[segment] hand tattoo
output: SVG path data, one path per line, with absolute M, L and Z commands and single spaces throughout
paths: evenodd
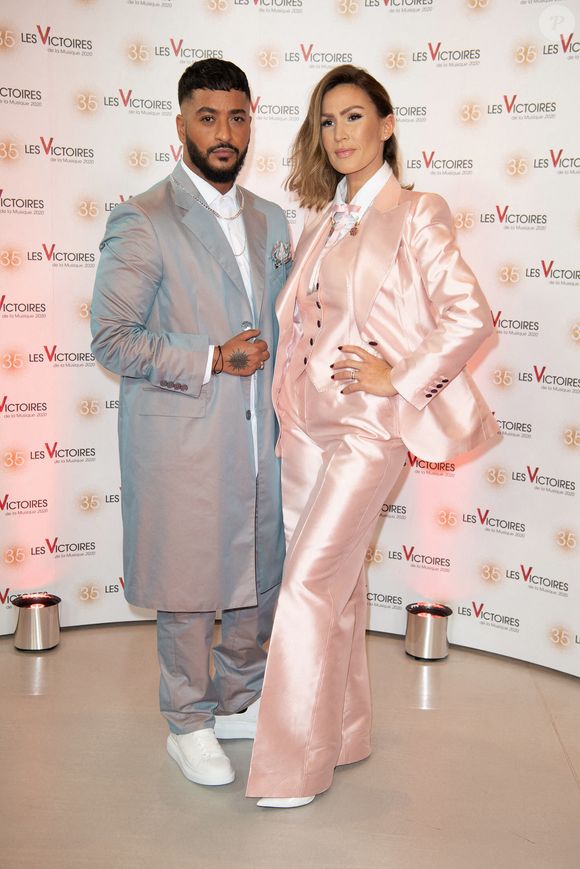
M 249 358 L 246 352 L 242 350 L 235 350 L 231 355 L 228 360 L 228 362 L 232 369 L 236 371 L 241 371 L 247 368 L 249 362 Z

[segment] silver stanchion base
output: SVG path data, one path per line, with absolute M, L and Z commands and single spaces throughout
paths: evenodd
M 59 604 L 62 600 L 58 596 L 48 593 L 20 594 L 12 602 L 19 609 L 18 618 L 14 639 L 14 644 L 16 649 L 28 651 L 36 651 L 47 650 L 56 646 L 60 640 Z
M 438 603 L 419 602 L 410 604 L 406 607 L 407 613 L 407 623 L 405 641 L 405 652 L 415 658 L 422 660 L 439 660 L 447 657 L 448 653 L 447 630 L 447 619 L 452 613 L 451 607 Z

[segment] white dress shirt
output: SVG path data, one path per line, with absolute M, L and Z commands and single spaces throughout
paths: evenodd
M 380 191 L 392 174 L 392 169 L 385 161 L 382 165 L 360 189 L 355 195 L 349 205 L 358 206 L 357 215 L 351 215 L 339 223 L 323 248 L 311 272 L 308 295 L 318 292 L 318 282 L 322 261 L 330 249 L 342 239 L 354 225 L 358 225 Z M 338 183 L 333 201 L 334 205 L 346 204 L 347 186 L 347 175 Z
M 252 323 L 240 324 L 240 330 L 254 328 L 255 318 L 254 301 L 251 280 L 250 261 L 246 234 L 243 218 L 241 214 L 235 219 L 220 219 L 219 214 L 229 217 L 239 210 L 239 198 L 237 185 L 233 185 L 227 193 L 223 194 L 200 176 L 194 173 L 182 159 L 182 167 L 194 184 L 203 200 L 216 212 L 216 218 L 231 248 L 239 268 L 252 313 Z M 250 391 L 251 423 L 256 473 L 258 465 L 257 426 L 256 412 L 255 373 L 251 378 Z M 215 345 L 209 344 L 208 358 L 203 383 L 206 384 L 210 379 Z

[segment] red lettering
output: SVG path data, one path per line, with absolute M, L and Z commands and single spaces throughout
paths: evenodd
M 313 43 L 310 44 L 308 50 L 306 51 L 304 44 L 300 44 L 301 51 L 305 61 L 309 61 L 314 45 Z
M 129 89 L 126 96 L 122 89 L 118 89 L 123 103 L 125 107 L 127 107 L 132 94 L 132 89 Z
M 403 545 L 403 548 L 406 560 L 409 561 L 413 554 L 415 546 L 413 545 L 408 551 L 405 545 Z
M 441 44 L 441 40 L 440 42 L 438 42 L 436 47 L 433 51 L 433 47 L 431 42 L 428 43 L 429 49 L 432 59 L 433 61 L 437 58 Z
M 525 582 L 527 582 L 529 579 L 532 572 L 532 566 L 531 566 L 526 570 L 523 565 L 524 564 L 520 564 L 520 568 Z
M 0 310 L 4 307 L 4 303 L 7 295 L 3 294 L 0 299 Z
M 55 244 L 54 242 L 51 246 L 49 250 L 46 245 L 43 242 L 42 246 L 48 261 L 52 261 L 53 256 L 55 249 Z
M 173 38 L 170 38 L 170 42 L 175 56 L 177 57 L 178 56 L 182 46 L 183 42 L 183 38 L 181 38 L 177 44 L 177 46 Z
M 3 412 L 7 401 L 7 395 L 4 395 L 4 396 L 0 405 L 0 412 Z
M 176 150 L 173 145 L 170 145 L 170 149 L 172 153 L 175 162 L 176 162 L 180 159 L 182 154 L 183 147 L 181 144 Z
M 9 588 L 6 588 L 4 593 L 0 592 L 0 603 L 5 604 L 8 598 L 8 597 L 10 590 Z
M 53 141 L 54 141 L 54 137 L 49 138 L 48 144 L 47 144 L 43 136 L 40 137 L 41 143 L 42 145 L 46 155 L 48 155 L 51 149 Z
M 550 154 L 553 165 L 555 167 L 559 165 L 561 157 L 563 152 L 563 148 L 561 148 L 556 157 L 554 150 L 550 148 Z
M 528 464 L 527 468 L 527 472 L 531 483 L 535 482 L 539 469 L 539 467 L 536 467 L 533 473 L 532 472 L 530 467 Z
M 411 468 L 415 466 L 418 460 L 417 457 L 408 451 L 408 453 L 407 453 L 409 461 L 411 465 Z
M 496 212 L 497 212 L 500 223 L 503 223 L 507 214 L 507 213 L 509 206 L 505 206 L 505 207 L 502 212 L 497 204 L 496 206 Z
M 502 313 L 502 311 L 501 310 L 496 313 L 495 315 L 492 310 L 492 318 L 494 327 L 497 327 L 498 322 L 500 317 Z
M 551 275 L 552 268 L 555 260 L 551 260 L 547 266 L 545 261 L 541 259 L 541 262 L 543 270 L 545 277 L 547 277 Z
M 4 499 L 0 501 L 0 509 L 3 511 L 6 507 L 8 496 L 8 494 L 7 493 L 4 497 Z
M 122 576 L 119 576 L 119 582 L 121 586 L 123 589 L 124 591 L 125 585 L 124 580 Z
M 479 618 L 484 607 L 484 603 L 481 603 L 478 608 L 478 606 L 472 601 L 472 605 L 477 619 L 478 618 Z
M 255 100 L 250 100 L 252 114 L 253 113 L 257 112 L 256 111 L 261 98 L 261 96 L 257 96 Z
M 433 149 L 428 159 L 425 151 L 422 151 L 423 158 L 425 162 L 427 168 L 429 169 L 433 159 L 435 152 Z
M 569 49 L 573 36 L 573 31 L 568 37 L 568 38 L 565 42 L 563 34 L 560 35 L 561 42 L 564 53 L 567 53 Z
M 480 508 L 478 506 L 477 511 L 480 522 L 483 526 L 490 512 L 489 507 L 483 514 Z
M 52 362 L 54 358 L 57 348 L 58 345 L 53 345 L 52 351 L 48 349 L 47 345 L 44 345 L 44 349 L 47 355 L 49 363 L 50 362 Z
M 546 369 L 546 368 L 545 364 L 541 369 L 542 370 L 538 370 L 538 368 L 535 364 L 533 367 L 537 382 L 541 382 L 543 376 Z
M 49 455 L 50 458 L 54 458 L 58 444 L 58 442 L 54 442 L 52 449 L 45 441 L 45 446 Z
M 46 43 L 51 30 L 51 26 L 47 27 L 45 32 L 43 33 L 42 29 L 40 25 L 36 25 L 39 34 L 43 45 L 47 44 Z
M 508 101 L 507 95 L 503 95 L 504 102 L 506 106 L 506 108 L 509 114 L 513 109 L 517 96 L 518 95 L 513 95 L 511 101 Z
M 45 541 L 51 554 L 54 554 L 56 547 L 57 542 L 59 537 L 55 537 L 52 543 L 47 539 L 49 538 L 45 538 Z

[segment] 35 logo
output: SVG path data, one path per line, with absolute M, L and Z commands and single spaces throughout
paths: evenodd
M 481 120 L 482 114 L 481 105 L 474 103 L 466 103 L 461 106 L 459 114 L 460 120 L 464 123 L 475 123 Z
M 458 211 L 454 217 L 454 224 L 456 229 L 460 231 L 469 231 L 473 229 L 475 225 L 474 213 L 469 211 Z
M 514 265 L 509 264 L 501 267 L 498 272 L 498 277 L 500 282 L 507 285 L 514 285 L 520 282 L 521 276 L 521 268 Z
M 146 44 L 138 42 L 131 42 L 127 48 L 127 56 L 129 60 L 135 63 L 146 63 L 150 58 L 150 49 Z
M 517 64 L 522 67 L 531 65 L 536 61 L 538 54 L 537 45 L 525 43 L 517 46 L 514 52 L 514 59 Z

